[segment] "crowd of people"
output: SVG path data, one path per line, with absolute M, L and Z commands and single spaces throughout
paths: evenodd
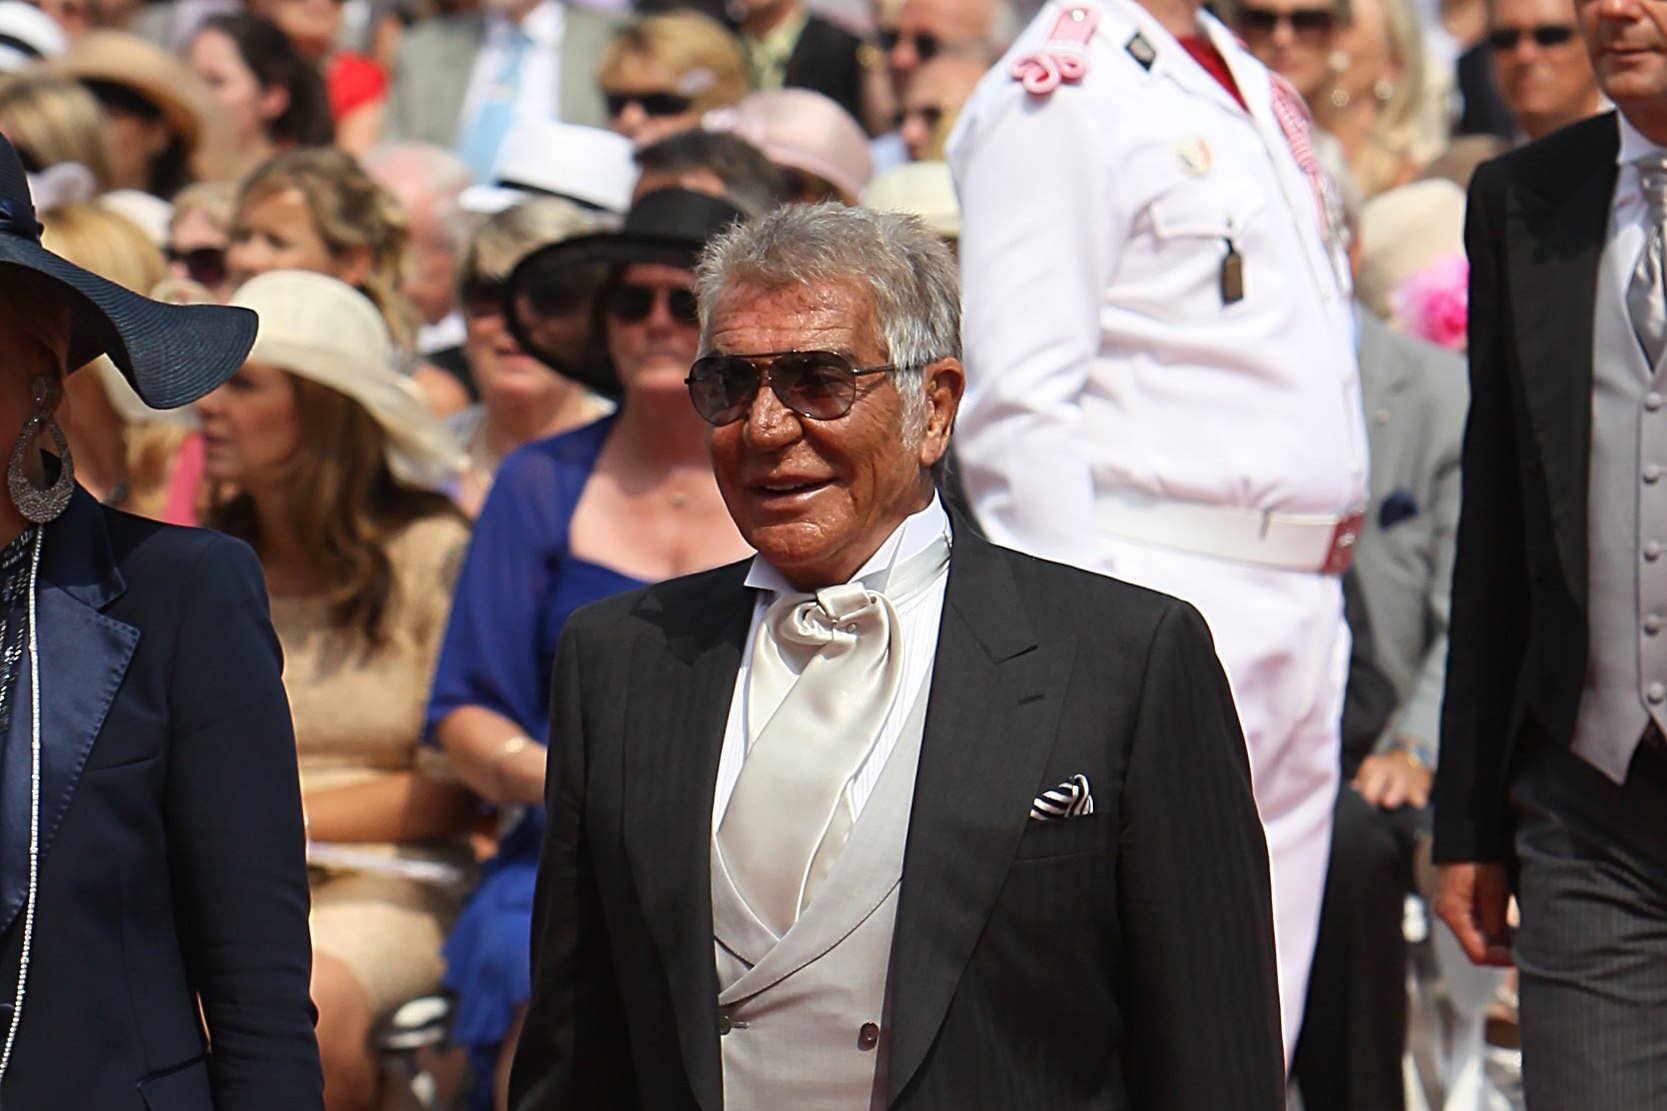
M 1553 607 L 1477 554 L 1490 543 L 1550 544 L 1524 510 L 1507 410 L 1525 404 L 1495 356 L 1475 402 L 1492 406 L 1492 463 L 1472 479 L 1465 356 L 1479 321 L 1523 329 L 1505 273 L 1471 274 L 1505 217 L 1465 209 L 1477 168 L 1615 107 L 1586 46 L 1600 35 L 1579 7 L 1663 11 L 1659 0 L 965 0 L 0 0 L 0 128 L 28 179 L 25 201 L 0 204 L 8 235 L 31 203 L 45 250 L 121 288 L 172 306 L 252 309 L 259 328 L 235 373 L 181 409 L 113 346 L 62 383 L 60 466 L 103 507 L 232 536 L 253 549 L 282 658 L 309 855 L 311 995 L 328 1111 L 369 1111 L 390 1097 L 374 1037 L 401 1004 L 440 991 L 451 999 L 446 1100 L 473 1108 L 568 1106 L 584 1075 L 516 1060 L 517 1045 L 583 1054 L 552 976 L 611 958 L 595 935 L 533 965 L 534 937 L 563 925 L 548 870 L 572 884 L 581 807 L 555 781 L 553 728 L 643 730 L 712 709 L 673 685 L 678 707 L 552 706 L 587 691 L 563 630 L 587 604 L 759 555 L 773 574 L 798 551 L 736 492 L 774 481 L 781 500 L 827 476 L 741 472 L 784 425 L 723 407 L 767 403 L 805 426 L 866 412 L 828 399 L 866 374 L 966 362 L 899 419 L 955 520 L 1000 545 L 1173 594 L 1202 611 L 1234 701 L 1272 880 L 1234 895 L 1267 900 L 1285 1069 L 1308 1110 L 1489 1107 L 1483 1037 L 1514 1047 L 1516 975 L 1465 967 L 1498 954 L 1494 901 L 1476 903 L 1480 932 L 1431 933 L 1444 994 L 1435 1063 L 1409 1091 L 1406 899 L 1436 900 L 1431 796 L 1437 860 L 1490 870 L 1510 858 L 1499 822 L 1477 835 L 1454 812 L 1501 811 L 1506 770 L 1470 754 L 1437 792 L 1443 735 L 1469 737 L 1481 693 L 1515 689 L 1475 661 Z M 758 823 L 762 789 L 726 778 L 696 865 L 725 859 L 725 806 Z M 865 314 L 900 337 L 875 353 L 829 338 Z M 664 910 L 602 882 L 610 929 Z M 678 1052 L 671 1021 L 629 1018 L 637 1048 Z M 787 298 L 794 282 L 864 289 L 858 305 Z M 1542 937 L 1525 977 L 1545 999 L 1561 951 Z M 757 963 L 717 938 L 724 993 Z M 814 565 L 818 587 L 855 575 L 864 556 Z M 1242 801 L 1230 776 L 1197 789 L 1230 812 Z M 0 625 L 0 722 L 16 652 Z M 594 627 L 595 652 L 625 675 L 628 656 Z M 931 460 L 909 428 L 943 422 Z M 1636 531 L 1641 510 L 1609 507 L 1604 522 Z M 1069 1072 L 1094 1056 L 1079 1045 L 1051 1062 Z M 1591 329 L 1524 340 L 1592 344 Z M 1536 841 L 1539 869 L 1563 859 Z

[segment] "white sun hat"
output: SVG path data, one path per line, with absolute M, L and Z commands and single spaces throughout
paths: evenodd
M 312 272 L 277 269 L 252 278 L 234 293 L 230 304 L 254 310 L 259 317 L 258 331 L 247 361 L 271 365 L 334 390 L 359 403 L 387 434 L 387 462 L 395 479 L 414 486 L 441 488 L 463 471 L 468 460 L 453 436 L 425 404 L 418 388 L 394 367 L 394 347 L 381 313 L 363 294 L 335 278 Z
M 618 216 L 628 209 L 638 174 L 630 140 L 609 130 L 543 119 L 517 120 L 503 142 L 490 184 L 474 186 L 462 192 L 459 203 L 465 211 L 489 216 L 535 196 L 556 196 Z

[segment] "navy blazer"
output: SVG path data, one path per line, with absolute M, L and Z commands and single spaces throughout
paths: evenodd
M 45 530 L 37 605 L 42 720 L 41 859 L 26 1000 L 14 1054 L 0 1093 L 5 1108 L 192 1111 L 320 1108 L 322 1085 L 309 992 L 308 892 L 295 746 L 261 571 L 249 548 L 217 533 L 164 526 L 103 508 L 78 489 L 66 513 Z M 19 965 L 28 879 L 31 693 L 26 656 L 11 697 L 11 722 L 0 758 L 0 1040 L 9 1024 Z

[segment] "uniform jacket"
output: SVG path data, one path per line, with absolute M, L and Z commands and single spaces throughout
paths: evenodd
M 1359 362 L 1371 460 L 1368 506 L 1354 564 L 1370 620 L 1375 662 L 1395 686 L 1400 704 L 1383 737 L 1386 745 L 1403 736 L 1415 739 L 1424 758 L 1434 765 L 1447 656 L 1449 607 L 1460 489 L 1460 449 L 1468 396 L 1463 359 L 1440 348 L 1397 333 L 1368 312 L 1360 312 Z
M 78 490 L 65 514 L 45 530 L 38 600 L 42 722 L 41 859 L 26 1001 L 14 1054 L 0 1096 L 5 1108 L 116 1111 L 305 1111 L 322 1107 L 322 1084 L 309 992 L 308 893 L 295 747 L 261 572 L 247 547 L 215 533 L 162 526 L 109 510 Z M 0 764 L 0 1024 L 9 1024 L 23 931 L 30 807 L 30 687 L 26 655 L 14 691 Z
M 1201 618 L 1185 602 L 993 547 L 958 521 L 907 837 L 890 969 L 888 1107 L 1282 1108 L 1283 1082 L 1266 854 L 1231 698 Z M 547 826 L 535 905 L 532 1003 L 512 1076 L 511 1105 L 519 1110 L 634 1107 L 715 1111 L 724 1105 L 710 879 L 711 814 L 722 738 L 754 601 L 740 564 L 602 601 L 573 615 L 555 667 Z M 1034 797 L 1079 773 L 1089 778 L 1096 813 L 1049 823 L 1028 819 Z
M 479 12 L 466 12 L 421 22 L 402 37 L 391 74 L 385 130 L 390 139 L 423 141 L 451 150 L 457 143 L 463 109 L 477 53 L 486 37 L 486 17 Z M 568 123 L 602 127 L 608 120 L 596 74 L 597 65 L 618 24 L 617 18 L 577 4 L 565 5 L 558 78 L 559 104 L 551 105 L 556 117 Z
M 1470 184 L 1465 236 L 1470 260 L 1470 409 L 1464 437 L 1462 490 L 1439 770 L 1435 787 L 1435 854 L 1439 861 L 1505 861 L 1512 840 L 1506 794 L 1513 753 L 1529 735 L 1564 746 L 1571 743 L 1587 660 L 1588 505 L 1593 379 L 1592 360 L 1596 287 L 1617 174 L 1619 132 L 1611 113 L 1573 125 L 1481 167 Z
M 1365 495 L 1366 463 L 1346 262 L 1275 113 L 1271 76 L 1211 15 L 1200 15 L 1200 27 L 1223 56 L 1249 108 L 1244 108 L 1135 0 L 1058 0 L 1049 4 L 978 87 L 958 119 L 947 153 L 960 197 L 967 391 L 958 419 L 958 456 L 974 510 L 992 539 L 1038 555 L 1118 574 L 1096 526 L 1096 501 L 1108 492 L 1276 511 L 1341 515 L 1359 506 Z M 1031 92 L 1014 75 L 1015 67 L 1052 65 L 1064 76 L 1051 92 Z M 1080 47 L 1053 39 L 1061 20 L 1066 32 L 1094 27 Z M 1232 252 L 1240 281 L 1228 281 Z

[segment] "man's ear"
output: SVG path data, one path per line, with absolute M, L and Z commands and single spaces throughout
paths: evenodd
M 930 364 L 922 370 L 922 387 L 928 402 L 927 417 L 919 448 L 919 461 L 922 467 L 933 467 L 946 455 L 958 407 L 965 388 L 965 371 L 959 359 L 945 358 Z

